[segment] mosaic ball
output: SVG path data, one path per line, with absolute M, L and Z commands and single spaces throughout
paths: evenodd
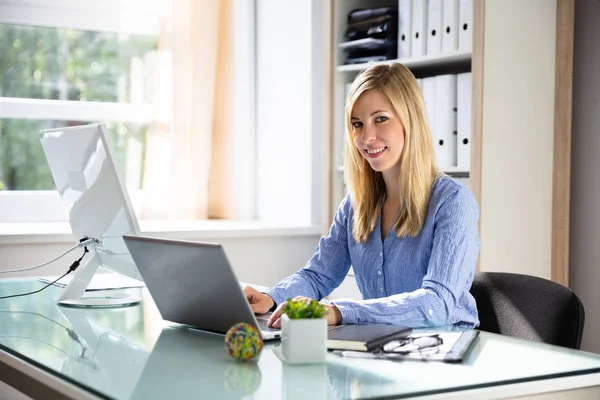
M 227 354 L 235 360 L 250 360 L 259 354 L 263 346 L 263 342 L 259 331 L 253 326 L 243 321 L 232 326 L 227 332 L 225 338 L 225 346 Z

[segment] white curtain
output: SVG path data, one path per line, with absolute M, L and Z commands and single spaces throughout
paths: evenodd
M 231 120 L 235 115 L 227 113 L 227 103 L 231 104 L 230 69 L 232 43 L 230 9 L 230 0 L 174 0 L 165 13 L 159 43 L 156 78 L 154 86 L 154 121 L 147 135 L 141 218 L 178 220 L 185 219 L 236 218 L 233 193 L 237 184 L 233 179 L 235 160 L 229 159 L 227 150 L 231 143 Z

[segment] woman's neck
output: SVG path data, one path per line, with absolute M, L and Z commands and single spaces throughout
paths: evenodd
M 390 200 L 395 203 L 400 203 L 399 176 L 399 172 L 392 170 L 382 172 L 384 181 L 386 188 L 386 200 Z

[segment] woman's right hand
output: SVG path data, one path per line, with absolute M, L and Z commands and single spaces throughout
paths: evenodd
M 255 314 L 263 314 L 268 312 L 273 306 L 275 304 L 273 299 L 269 295 L 260 292 L 250 286 L 246 286 L 243 290 L 249 303 L 252 310 Z

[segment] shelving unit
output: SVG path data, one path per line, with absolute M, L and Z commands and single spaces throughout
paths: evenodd
M 344 39 L 344 34 L 347 27 L 347 16 L 350 11 L 357 8 L 369 8 L 381 6 L 398 5 L 396 1 L 351 0 L 334 0 L 332 9 L 333 35 L 332 62 L 333 70 L 332 93 L 332 121 L 333 125 L 332 152 L 332 164 L 330 212 L 332 217 L 345 194 L 343 143 L 344 139 L 344 108 L 346 97 L 346 85 L 352 82 L 358 73 L 371 66 L 389 64 L 398 62 L 403 64 L 411 70 L 416 78 L 421 78 L 445 74 L 456 74 L 464 72 L 471 72 L 472 52 L 459 50 L 440 54 L 365 63 L 344 65 L 345 54 L 339 45 Z M 442 168 L 443 172 L 460 180 L 467 184 L 471 172 L 465 168 L 455 167 L 448 168 Z
M 470 71 L 472 75 L 471 106 L 470 171 L 451 168 L 444 171 L 453 176 L 468 175 L 469 185 L 480 208 L 479 229 L 481 242 L 478 269 L 485 271 L 519 272 L 547 278 L 568 286 L 570 241 L 569 237 L 571 157 L 572 97 L 574 2 L 570 0 L 527 2 L 516 0 L 474 0 L 473 4 L 472 53 L 394 60 L 408 66 L 418 78 Z M 327 14 L 325 38 L 329 50 L 324 54 L 327 73 L 324 77 L 328 116 L 323 122 L 325 155 L 328 169 L 323 202 L 323 233 L 327 232 L 344 192 L 344 176 L 338 167 L 343 164 L 343 155 L 345 85 L 353 80 L 359 71 L 374 64 L 344 65 L 344 53 L 338 46 L 346 28 L 348 11 L 358 8 L 368 8 L 395 4 L 398 0 L 327 0 L 322 3 Z

